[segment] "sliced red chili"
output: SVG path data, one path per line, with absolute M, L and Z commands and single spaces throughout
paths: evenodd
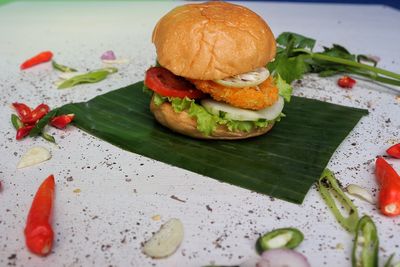
M 31 114 L 31 108 L 25 104 L 16 102 L 11 104 L 13 105 L 13 106 L 17 112 L 20 118 L 25 118 Z
M 20 69 L 23 70 L 34 66 L 39 64 L 47 62 L 51 60 L 53 56 L 53 53 L 50 51 L 44 51 L 46 52 L 42 52 L 27 60 L 23 63 L 21 64 Z
M 54 190 L 55 186 L 54 176 L 52 175 L 46 178 L 40 186 L 34 197 L 28 216 L 25 229 L 24 231 L 26 244 L 29 250 L 34 253 L 43 256 L 47 255 L 51 250 L 54 235 L 51 223 L 51 215 L 53 207 Z
M 23 139 L 23 138 L 29 134 L 31 130 L 36 126 L 33 125 L 27 125 L 29 126 L 24 126 L 18 129 L 16 135 L 16 139 L 19 140 Z
M 30 114 L 30 115 L 24 118 L 21 118 L 22 122 L 29 125 L 34 124 L 48 113 L 50 110 L 49 106 L 45 104 L 39 104 Z
M 337 83 L 340 87 L 349 89 L 354 88 L 352 87 L 356 84 L 356 80 L 355 80 L 348 76 L 344 76 L 340 78 Z
M 384 215 L 389 216 L 395 216 L 400 215 L 400 176 L 396 172 L 392 166 L 384 159 L 382 157 L 378 157 L 376 161 L 376 167 L 375 172 L 378 182 L 380 186 L 379 199 L 379 204 L 380 210 Z
M 399 143 L 397 144 L 396 144 L 392 146 L 386 150 L 387 154 L 391 156 L 392 157 L 400 159 L 400 143 Z
M 50 124 L 54 127 L 59 128 L 57 129 L 62 129 L 66 127 L 69 123 L 71 123 L 75 116 L 74 114 L 66 114 L 68 115 L 63 115 L 57 116 L 51 119 Z

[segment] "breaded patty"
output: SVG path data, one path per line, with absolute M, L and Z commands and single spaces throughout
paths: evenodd
M 216 83 L 212 81 L 198 80 L 190 80 L 196 87 L 198 89 L 202 91 L 211 95 L 214 100 L 225 102 L 233 106 L 246 109 L 256 110 L 260 110 L 269 106 L 273 105 L 278 99 L 279 93 L 277 88 L 271 76 L 267 80 L 257 86 L 253 87 L 245 87 L 241 88 L 227 87 Z

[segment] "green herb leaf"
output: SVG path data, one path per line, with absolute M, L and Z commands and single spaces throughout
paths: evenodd
M 268 69 L 272 72 L 278 73 L 286 82 L 290 83 L 294 80 L 301 79 L 304 74 L 309 73 L 319 73 L 321 77 L 329 76 L 341 73 L 360 75 L 379 82 L 393 85 L 400 86 L 400 74 L 395 73 L 387 70 L 381 69 L 376 67 L 377 61 L 363 55 L 356 55 L 352 54 L 344 47 L 335 43 L 330 47 L 324 47 L 324 51 L 316 53 L 312 51 L 314 47 L 315 43 L 314 39 L 297 34 L 288 32 L 283 32 L 277 39 L 278 47 L 275 61 L 268 64 Z M 373 62 L 374 66 L 360 63 L 359 61 Z
M 24 125 L 18 116 L 14 114 L 11 115 L 11 120 L 12 124 L 16 130 L 17 130 L 23 127 Z
M 37 122 L 34 128 L 30 131 L 29 136 L 34 137 L 39 135 L 43 133 L 42 132 L 44 128 L 49 122 L 53 117 L 57 116 L 59 109 L 54 109 L 48 113 L 41 119 Z
M 49 134 L 45 132 L 42 132 L 41 135 L 45 140 L 50 141 L 48 142 L 56 143 L 54 136 Z
M 62 72 L 77 72 L 77 70 L 73 68 L 68 67 L 64 65 L 63 65 L 56 63 L 53 59 L 52 64 L 53 68 Z
M 292 41 L 293 48 L 308 48 L 309 50 L 313 50 L 316 40 L 299 34 L 298 34 L 290 32 L 284 32 L 280 34 L 276 40 L 278 44 L 282 47 L 283 47 L 287 48 Z
M 276 85 L 277 86 L 279 90 L 279 94 L 288 102 L 290 102 L 290 100 L 292 93 L 293 90 L 290 84 L 287 83 L 278 73 L 275 79 Z
M 377 230 L 375 224 L 369 216 L 365 215 L 359 221 L 357 225 L 353 248 L 352 253 L 352 267 L 358 267 L 360 266 L 365 267 L 378 267 L 379 240 Z
M 384 267 L 398 267 L 396 266 L 392 266 L 392 261 L 395 255 L 395 253 L 392 253 L 384 265 Z M 399 264 L 400 266 L 400 263 Z
M 117 68 L 113 68 L 109 67 L 111 68 L 106 68 L 94 71 L 84 74 L 75 76 L 71 78 L 66 80 L 58 86 L 58 89 L 63 89 L 68 88 L 84 83 L 95 83 L 103 80 L 110 74 L 117 72 Z
M 318 54 L 330 55 L 329 56 L 335 57 L 342 58 L 354 61 L 356 60 L 356 55 L 350 54 L 350 52 L 345 48 L 344 47 L 337 44 L 333 44 L 333 46 L 329 48 L 330 47 L 324 47 L 324 52 Z
M 336 219 L 347 231 L 351 232 L 355 232 L 359 218 L 357 209 L 353 202 L 348 198 L 340 187 L 333 173 L 329 169 L 325 169 L 322 174 L 317 184 L 317 186 L 322 197 L 329 208 L 333 213 Z M 336 198 L 341 205 L 348 213 L 347 217 L 343 216 L 342 213 L 336 203 L 334 198 Z
M 269 71 L 275 75 L 278 74 L 280 75 L 282 79 L 289 83 L 297 79 L 301 79 L 305 73 L 309 72 L 309 65 L 305 60 L 305 56 L 301 55 L 293 57 L 289 57 L 287 53 L 281 53 L 276 56 L 274 61 L 269 63 L 267 67 L 268 67 Z

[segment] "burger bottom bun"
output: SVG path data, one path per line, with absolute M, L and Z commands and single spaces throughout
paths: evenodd
M 266 127 L 262 128 L 253 128 L 250 132 L 240 131 L 229 131 L 225 125 L 218 125 L 215 131 L 211 135 L 207 136 L 198 130 L 197 129 L 197 121 L 189 115 L 187 111 L 177 112 L 174 111 L 171 104 L 169 102 L 165 102 L 158 106 L 154 102 L 152 97 L 150 105 L 150 109 L 153 114 L 158 122 L 164 126 L 172 130 L 181 134 L 196 138 L 205 139 L 223 139 L 228 140 L 243 139 L 257 136 L 262 135 L 266 133 L 271 130 L 274 124 L 270 124 Z

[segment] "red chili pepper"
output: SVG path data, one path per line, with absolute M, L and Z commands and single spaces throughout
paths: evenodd
M 351 89 L 356 84 L 356 80 L 355 80 L 348 76 L 344 76 L 339 79 L 338 79 L 337 83 L 340 87 L 345 88 Z
M 48 113 L 50 110 L 49 106 L 45 104 L 40 104 L 26 117 L 25 118 L 21 118 L 21 121 L 25 124 L 30 124 L 28 125 L 34 124 Z
M 54 176 L 52 175 L 46 178 L 40 186 L 33 200 L 28 216 L 26 226 L 24 231 L 26 243 L 29 250 L 34 253 L 43 256 L 47 255 L 51 249 L 54 235 L 51 224 L 51 216 L 53 204 L 54 192 L 55 185 Z
M 387 154 L 391 156 L 392 157 L 400 159 L 400 143 L 399 143 L 397 144 L 396 144 L 392 146 L 386 150 Z
M 16 135 L 16 139 L 19 140 L 23 139 L 23 138 L 29 134 L 31 130 L 36 126 L 33 125 L 27 125 L 29 126 L 24 126 L 18 129 Z
M 53 56 L 53 53 L 49 51 L 44 51 L 46 52 L 42 52 L 27 60 L 23 63 L 21 64 L 20 69 L 23 70 L 34 66 L 39 64 L 47 62 L 51 60 Z
M 31 114 L 31 108 L 26 105 L 26 104 L 16 102 L 11 104 L 13 105 L 13 106 L 17 112 L 20 118 L 25 118 Z
M 393 168 L 390 164 L 381 157 L 378 157 L 376 161 L 376 167 L 375 172 L 377 180 L 380 185 L 379 202 L 380 209 L 383 214 L 387 216 L 395 216 L 400 215 L 400 177 Z
M 70 114 L 66 115 L 61 115 L 53 118 L 50 123 L 53 127 L 55 127 L 59 129 L 63 129 L 64 128 L 74 119 L 75 115 L 73 114 Z

